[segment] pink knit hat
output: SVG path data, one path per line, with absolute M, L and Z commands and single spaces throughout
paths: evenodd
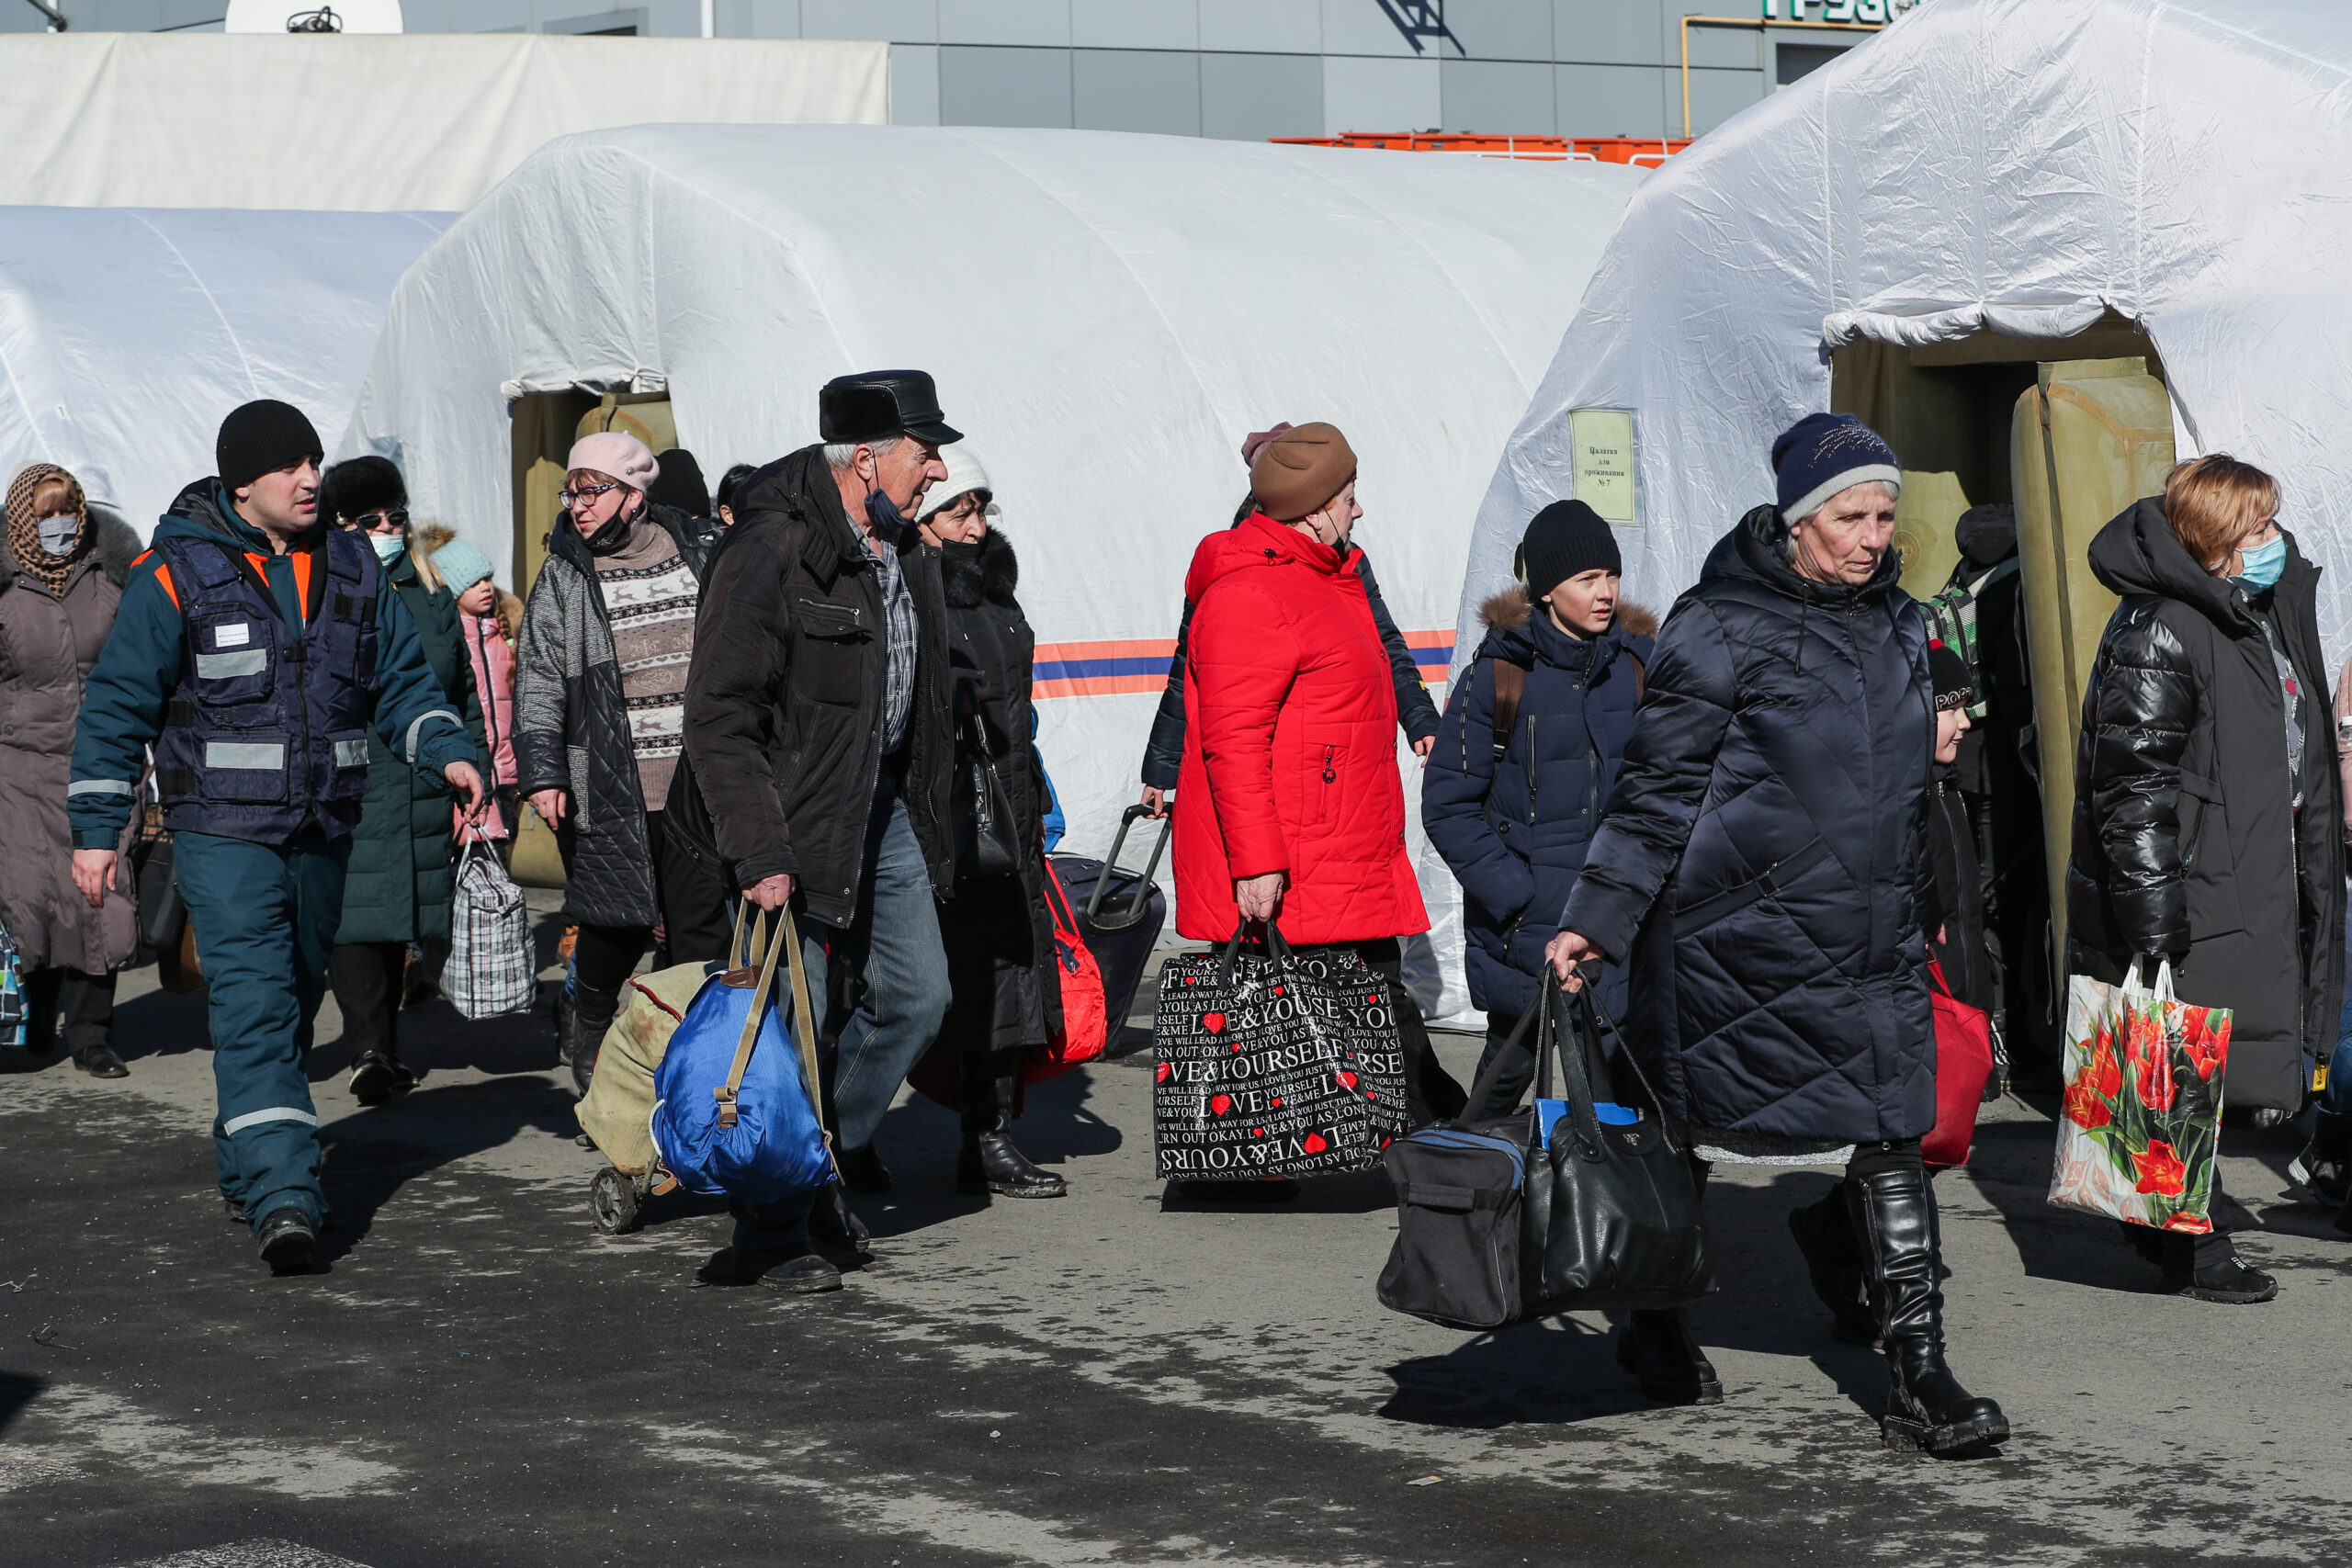
M 578 440 L 571 450 L 567 462 L 567 473 L 586 469 L 603 473 L 639 491 L 647 490 L 660 473 L 660 465 L 649 448 L 640 441 L 620 431 L 595 432 Z

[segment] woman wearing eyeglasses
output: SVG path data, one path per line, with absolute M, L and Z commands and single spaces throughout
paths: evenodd
M 2067 901 L 2067 969 L 2115 983 L 2136 958 L 2170 958 L 2183 1001 L 2233 1010 L 2223 1103 L 2285 1117 L 2301 1108 L 2307 1056 L 2323 1060 L 2334 1043 L 2343 987 L 2343 815 L 2315 602 L 2319 573 L 2278 524 L 2280 487 L 2264 471 L 2219 453 L 2175 467 L 2161 498 L 2143 499 L 2101 529 L 2086 553 L 2096 577 L 2122 598 L 2105 632 L 2085 691 Z M 2125 1225 L 2127 1239 L 2163 1271 L 2162 1290 L 2213 1303 L 2268 1301 L 2277 1281 L 2240 1261 L 2217 1213 L 2214 1233 L 2201 1237 Z
M 362 1105 L 380 1104 L 415 1082 L 398 1053 L 398 1020 L 412 942 L 447 954 L 456 852 L 452 792 L 443 781 L 425 779 L 369 732 L 368 788 L 352 840 L 340 922 L 329 958 L 329 976 L 353 1055 L 349 1088 Z M 322 478 L 318 514 L 365 536 L 414 624 L 433 675 L 472 734 L 483 776 L 490 776 L 480 708 L 454 597 L 414 545 L 403 476 L 390 458 L 369 455 L 333 465 Z
M 560 1049 L 583 1097 L 625 981 L 662 925 L 670 963 L 719 959 L 728 942 L 723 894 L 707 897 L 711 881 L 684 845 L 664 843 L 663 809 L 681 755 L 684 698 L 699 590 L 717 527 L 646 498 L 660 465 L 641 441 L 610 430 L 583 436 L 570 453 L 564 505 L 526 606 L 515 671 L 514 744 L 520 788 L 556 834 L 567 874 L 565 915 L 578 924 L 571 1009 Z

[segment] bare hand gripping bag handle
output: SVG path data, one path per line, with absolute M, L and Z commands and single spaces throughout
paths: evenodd
M 1261 949 L 1245 949 L 1240 927 L 1223 951 L 1182 954 L 1163 965 L 1155 1023 L 1154 1139 L 1159 1179 L 1250 1179 L 1364 1169 L 1378 1165 L 1383 1148 L 1408 1130 L 1402 1052 L 1387 984 L 1348 948 L 1292 950 L 1271 922 Z
M 815 1051 L 816 1031 L 795 923 L 787 907 L 771 922 L 757 915 L 739 919 L 728 970 L 707 980 L 679 1024 L 655 1073 L 656 1100 L 650 1117 L 653 1142 L 662 1166 L 691 1191 L 770 1204 L 828 1186 L 836 1176 L 820 1115 L 821 1078 Z M 788 1029 L 775 1002 L 775 985 L 779 962 L 787 963 L 794 1012 Z
M 1450 1326 L 1485 1331 L 1566 1311 L 1672 1308 L 1711 1293 L 1715 1287 L 1702 1222 L 1701 1191 L 1688 1156 L 1675 1142 L 1623 1037 L 1586 988 L 1573 997 L 1546 983 L 1469 1098 L 1478 1107 L 1533 1028 L 1536 1103 L 1495 1120 L 1434 1124 L 1390 1145 L 1385 1161 L 1398 1193 L 1398 1234 L 1376 1292 L 1384 1306 Z M 1598 1100 L 1588 1063 L 1612 1043 L 1642 1103 L 1631 1106 Z M 1557 1058 L 1565 1099 L 1553 1099 L 1552 1064 Z

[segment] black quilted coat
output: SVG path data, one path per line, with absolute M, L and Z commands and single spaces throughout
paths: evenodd
M 1785 529 L 1770 506 L 1752 511 L 1715 548 L 1660 633 L 1623 764 L 1562 923 L 1611 954 L 1634 952 L 1631 1039 L 1670 1117 L 1724 1145 L 1899 1140 L 1925 1134 L 1935 1121 L 1932 1018 L 1919 912 L 1933 723 L 1924 621 L 1895 582 L 1900 565 L 1891 553 L 1875 581 L 1856 590 L 1802 580 L 1780 555 Z
M 2095 575 L 2123 598 L 2108 625 L 2086 687 L 2068 886 L 2068 971 L 2117 981 L 2133 953 L 2171 953 L 2182 1001 L 2233 1009 L 2225 1103 L 2294 1111 L 2301 1105 L 2305 1055 L 2324 1057 L 2335 1045 L 2342 991 L 2344 897 L 2340 789 L 2324 663 L 2313 614 L 2319 571 L 2289 542 L 2289 561 L 2277 586 L 2254 599 L 2201 570 L 2176 536 L 2157 499 L 2141 500 L 2096 536 L 2087 553 Z M 2286 738 L 2286 700 L 2264 621 L 2291 662 L 2304 736 L 2298 815 Z
M 573 920 L 598 925 L 652 927 L 660 916 L 644 805 L 610 625 L 588 547 L 566 512 L 560 516 L 526 604 L 517 654 L 514 746 L 523 795 L 554 787 L 570 793 L 568 814 L 557 831 L 567 872 L 565 913 Z M 665 528 L 697 580 L 703 578 L 715 538 L 709 525 L 671 507 L 648 503 L 633 526 Z

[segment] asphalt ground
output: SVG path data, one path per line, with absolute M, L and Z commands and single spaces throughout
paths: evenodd
M 1946 1461 L 1884 1452 L 1871 1419 L 1884 1383 L 1875 1354 L 1830 1340 L 1783 1223 L 1830 1175 L 1718 1168 L 1708 1215 L 1725 1289 L 1693 1312 L 1728 1393 L 1712 1409 L 1652 1407 L 1616 1368 L 1597 1314 L 1474 1337 L 1384 1312 L 1372 1296 L 1395 1220 L 1378 1175 L 1319 1179 L 1291 1207 L 1218 1213 L 1169 1199 L 1151 1177 L 1148 1051 L 1072 1073 L 1033 1092 L 1021 1142 L 1072 1183 L 1067 1200 L 989 1204 L 954 1194 L 955 1122 L 928 1102 L 902 1102 L 877 1139 L 898 1179 L 893 1194 L 859 1199 L 878 1250 L 838 1294 L 805 1299 L 697 1281 L 729 1226 L 715 1202 L 656 1199 L 634 1235 L 600 1236 L 586 1201 L 598 1156 L 580 1147 L 544 1017 L 468 1025 L 436 1001 L 403 1021 L 423 1086 L 387 1108 L 357 1108 L 333 1043 L 312 1061 L 334 1218 L 315 1274 L 273 1280 L 217 1201 L 200 999 L 160 994 L 150 970 L 125 976 L 118 1035 L 132 1077 L 101 1083 L 58 1064 L 0 1080 L 0 1151 L 15 1181 L 0 1235 L 0 1564 L 43 1568 L 381 1568 L 600 1564 L 1128 1565 L 2017 1563 L 2335 1563 L 2352 1560 L 2352 1243 L 2287 1195 L 2290 1134 L 2232 1135 L 2225 1179 L 2260 1226 L 2242 1247 L 2285 1283 L 2277 1303 L 2229 1309 L 2164 1297 L 2110 1226 L 2046 1206 L 2052 1106 L 2012 1100 L 1988 1109 L 1971 1169 L 1940 1178 L 1954 1366 L 2007 1408 L 2018 1435 L 1996 1457 Z M 1440 1036 L 1464 1077 L 1477 1041 Z

